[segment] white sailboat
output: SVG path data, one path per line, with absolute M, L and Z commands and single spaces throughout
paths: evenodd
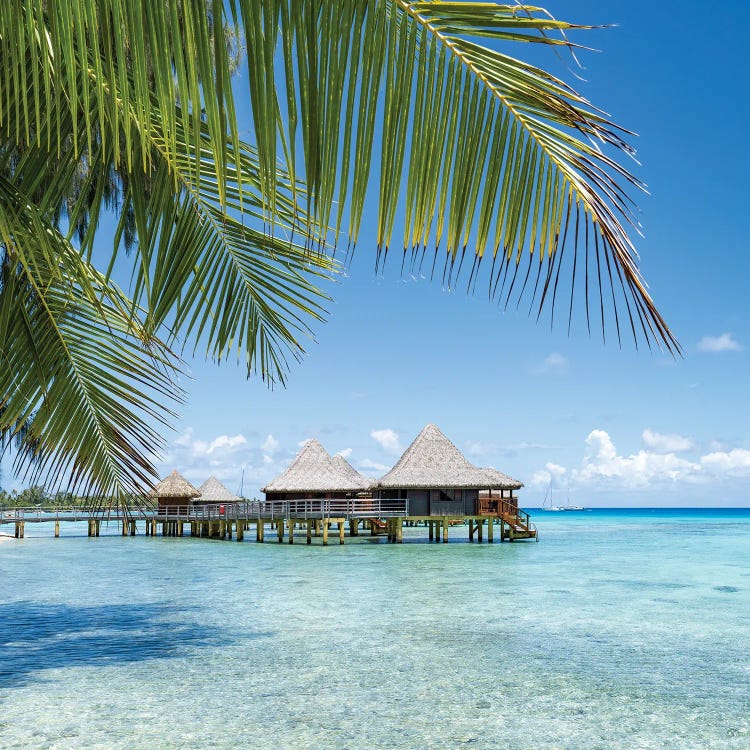
M 564 505 L 558 505 L 554 504 L 552 494 L 552 484 L 550 481 L 550 484 L 545 495 L 541 510 L 551 512 L 578 511 L 584 511 L 587 509 L 578 505 L 570 505 L 569 489 L 568 490 L 568 502 Z

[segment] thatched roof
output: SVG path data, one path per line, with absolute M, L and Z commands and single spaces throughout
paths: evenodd
M 313 439 L 306 442 L 287 469 L 263 488 L 263 492 L 293 492 L 297 493 L 314 492 L 357 492 L 363 489 L 362 482 L 343 472 L 319 442 Z
M 201 502 L 210 503 L 224 503 L 239 502 L 241 499 L 226 488 L 215 476 L 212 476 L 203 483 L 199 489 Z
M 337 454 L 332 459 L 334 464 L 344 476 L 349 477 L 352 481 L 360 483 L 360 488 L 362 491 L 370 489 L 375 484 L 375 480 L 365 476 L 359 472 L 342 456 Z
M 425 489 L 430 488 L 503 488 L 522 486 L 494 469 L 482 469 L 471 464 L 448 438 L 433 424 L 428 424 L 407 449 L 393 468 L 377 483 L 383 488 Z M 497 484 L 506 479 L 512 484 Z
M 523 487 L 523 483 L 491 467 L 486 468 L 482 468 L 482 470 L 488 477 L 489 484 L 485 486 L 491 489 L 519 489 Z
M 154 489 L 148 495 L 153 498 L 195 498 L 200 497 L 201 493 L 191 484 L 175 470 L 171 474 L 154 487 Z

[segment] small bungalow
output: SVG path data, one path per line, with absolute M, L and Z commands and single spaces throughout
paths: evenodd
M 214 476 L 212 475 L 199 487 L 200 497 L 193 501 L 193 505 L 224 504 L 229 504 L 241 502 L 241 498 L 234 494 Z
M 289 500 L 327 498 L 344 498 L 353 497 L 369 489 L 371 481 L 361 475 L 342 458 L 340 462 L 332 458 L 318 440 L 313 439 L 306 442 L 287 469 L 263 488 L 267 500 Z M 350 471 L 343 467 L 341 461 L 349 467 Z
M 154 487 L 148 496 L 158 501 L 158 509 L 164 509 L 177 506 L 188 506 L 196 498 L 200 497 L 201 493 L 190 483 L 175 470 L 171 474 Z
M 378 481 L 376 494 L 383 499 L 409 499 L 409 516 L 477 515 L 484 512 L 479 503 L 479 493 L 484 490 L 490 492 L 490 496 L 508 492 L 512 495 L 512 490 L 522 487 L 521 483 L 493 469 L 479 468 L 470 463 L 449 439 L 434 424 L 429 424 L 421 432 L 390 471 Z

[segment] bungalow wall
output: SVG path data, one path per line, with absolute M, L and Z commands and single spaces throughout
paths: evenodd
M 474 489 L 383 489 L 379 494 L 382 499 L 409 499 L 409 514 L 414 516 L 475 515 L 477 511 L 478 490 Z

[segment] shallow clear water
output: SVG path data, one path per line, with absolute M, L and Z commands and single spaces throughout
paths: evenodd
M 642 511 L 532 514 L 540 529 L 541 543 L 467 544 L 465 528 L 452 528 L 450 544 L 426 544 L 426 529 L 406 530 L 403 546 L 363 537 L 341 546 L 218 541 L 137 537 L 86 538 L 84 524 L 64 525 L 60 540 L 45 526 L 28 528 L 25 541 L 0 539 L 0 747 L 9 748 L 487 748 L 529 749 L 750 748 L 750 511 Z

